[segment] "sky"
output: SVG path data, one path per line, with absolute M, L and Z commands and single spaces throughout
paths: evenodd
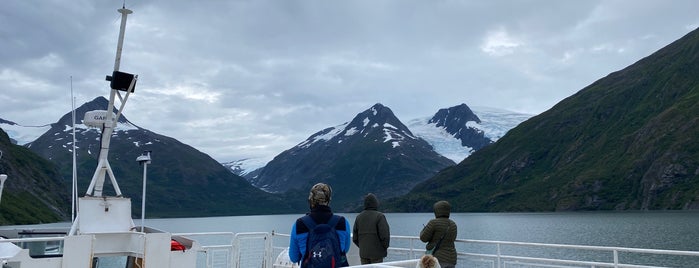
M 632 0 L 576 1 L 542 0 L 533 1 L 501 0 L 482 1 L 468 0 L 246 0 L 212 1 L 161 0 L 145 1 L 87 0 L 3 0 L 0 4 L 0 117 L 24 125 L 41 125 L 53 123 L 71 110 L 71 91 L 78 106 L 99 96 L 109 97 L 109 84 L 104 78 L 113 71 L 121 16 L 116 10 L 124 5 L 134 11 L 128 17 L 120 70 L 139 75 L 135 93 L 129 97 L 123 113 L 134 124 L 160 134 L 175 138 L 223 162 L 247 158 L 270 158 L 300 143 L 317 131 L 349 121 L 359 113 L 378 103 L 388 106 L 404 123 L 412 119 L 430 116 L 439 110 L 464 103 L 473 107 L 489 107 L 530 114 L 539 114 L 593 82 L 638 61 L 699 27 L 699 0 Z

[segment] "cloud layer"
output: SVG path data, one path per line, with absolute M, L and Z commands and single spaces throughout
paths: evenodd
M 221 161 L 253 157 L 271 157 L 300 142 L 318 130 L 351 120 L 353 116 L 379 102 L 388 106 L 404 121 L 433 114 L 439 109 L 465 103 L 472 106 L 487 106 L 534 114 L 541 112 L 607 74 L 626 67 L 699 27 L 699 1 L 626 0 L 620 1 L 467 1 L 449 0 L 427 1 L 407 0 L 311 1 L 212 1 L 157 0 L 153 1 L 127 1 L 126 7 L 134 11 L 128 19 L 121 70 L 139 75 L 138 87 L 123 113 L 137 125 L 183 141 Z M 65 1 L 11 0 L 3 2 L 0 12 L 0 101 L 0 118 L 30 125 L 51 123 L 70 110 L 70 92 L 71 82 L 78 105 L 99 96 L 108 96 L 108 84 L 103 78 L 113 70 L 120 15 L 121 1 Z

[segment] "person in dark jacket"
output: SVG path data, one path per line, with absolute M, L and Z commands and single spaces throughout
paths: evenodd
M 317 183 L 311 188 L 308 199 L 309 204 L 311 211 L 307 215 L 311 217 L 316 224 L 327 224 L 333 215 L 332 211 L 329 205 L 331 199 L 332 191 L 329 185 L 322 183 Z M 304 223 L 302 218 L 298 218 L 293 225 L 290 237 L 289 251 L 288 251 L 290 259 L 293 263 L 298 263 L 307 257 L 307 241 L 310 229 Z M 350 250 L 350 226 L 348 221 L 344 217 L 340 216 L 340 220 L 335 227 L 340 243 L 340 248 L 345 255 Z M 340 260 L 339 267 L 348 266 L 347 260 Z M 305 263 L 301 263 L 301 268 L 305 267 Z
M 457 255 L 454 243 L 457 236 L 457 226 L 455 222 L 449 219 L 451 207 L 448 201 L 439 201 L 434 204 L 434 209 L 435 219 L 430 220 L 420 233 L 420 240 L 427 243 L 425 249 L 430 250 L 435 249 L 432 253 L 439 261 L 440 266 L 443 268 L 451 268 L 456 267 Z
M 364 197 L 364 209 L 356 218 L 354 223 L 352 240 L 358 247 L 361 264 L 366 264 L 379 263 L 383 262 L 383 258 L 387 256 L 387 252 L 390 242 L 390 229 L 384 214 L 378 211 L 379 202 L 374 194 L 370 193 Z

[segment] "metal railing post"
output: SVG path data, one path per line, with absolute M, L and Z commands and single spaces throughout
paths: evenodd
M 414 241 L 416 240 L 413 239 L 408 240 L 410 241 L 410 258 L 415 258 L 415 253 L 414 249 L 415 249 L 414 245 Z
M 501 244 L 499 243 L 496 244 L 497 248 L 497 263 L 496 267 L 499 268 L 500 268 L 501 264 Z
M 270 233 L 265 234 L 265 251 L 264 256 L 265 254 L 264 261 L 264 267 L 267 268 L 272 268 L 273 262 L 273 248 L 272 239 L 273 239 Z

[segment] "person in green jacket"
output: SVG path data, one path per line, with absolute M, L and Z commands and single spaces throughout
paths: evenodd
M 439 263 L 442 268 L 452 268 L 456 266 L 457 259 L 457 255 L 454 243 L 457 236 L 457 226 L 455 222 L 449 219 L 451 207 L 450 203 L 446 201 L 439 201 L 434 204 L 434 210 L 435 218 L 430 220 L 420 233 L 420 240 L 426 243 L 426 250 L 432 250 L 432 255 L 438 259 Z
M 364 209 L 356 218 L 354 223 L 352 240 L 358 247 L 361 264 L 366 264 L 379 263 L 383 262 L 383 258 L 387 256 L 387 252 L 390 242 L 390 230 L 386 219 L 383 213 L 378 211 L 379 202 L 374 194 L 370 193 L 364 197 Z

